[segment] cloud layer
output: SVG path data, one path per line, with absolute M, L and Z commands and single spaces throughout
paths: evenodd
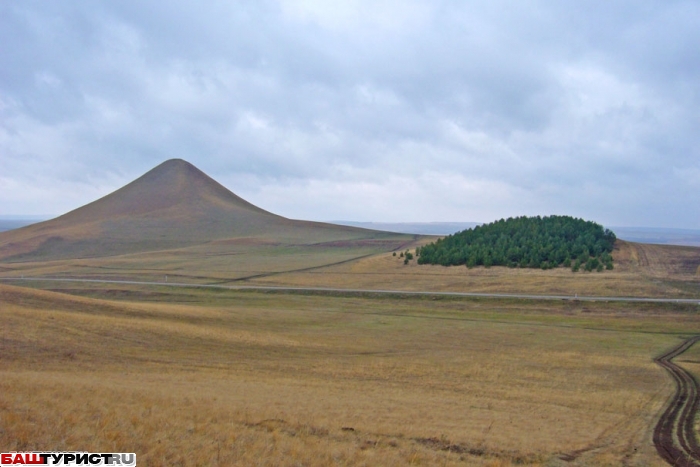
M 59 214 L 104 195 L 166 159 L 177 157 L 190 161 L 251 202 L 288 217 L 319 220 L 348 219 L 363 221 L 485 221 L 521 214 L 570 214 L 612 225 L 700 228 L 700 27 L 700 4 L 694 1 L 562 2 L 339 1 L 145 2 L 38 2 L 0 2 L 0 214 Z

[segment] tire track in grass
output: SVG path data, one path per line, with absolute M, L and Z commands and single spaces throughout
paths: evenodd
M 693 375 L 686 370 L 671 361 L 686 351 L 700 339 L 699 335 L 686 340 L 675 348 L 654 359 L 654 361 L 668 371 L 676 383 L 676 391 L 668 406 L 661 416 L 654 430 L 653 441 L 659 455 L 671 465 L 678 467 L 700 467 L 700 445 L 694 431 L 694 422 L 700 403 L 700 388 L 698 382 Z

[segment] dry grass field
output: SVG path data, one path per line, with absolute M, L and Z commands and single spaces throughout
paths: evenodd
M 182 466 L 471 465 L 482 466 L 532 465 L 663 466 L 650 439 L 654 424 L 673 391 L 672 379 L 652 359 L 689 335 L 700 333 L 700 305 L 643 304 L 432 297 L 406 294 L 268 292 L 118 283 L 56 282 L 45 278 L 75 278 L 200 284 L 297 286 L 407 291 L 440 291 L 691 298 L 700 298 L 700 249 L 618 242 L 614 251 L 615 269 L 601 273 L 574 273 L 565 269 L 546 270 L 405 265 L 393 252 L 415 247 L 433 239 L 286 219 L 249 204 L 186 162 L 172 159 L 108 196 L 52 220 L 0 234 L 0 279 L 23 277 L 20 288 L 0 281 L 0 448 L 4 450 L 69 450 L 136 452 L 141 466 Z M 692 349 L 679 362 L 700 375 L 700 349 Z
M 136 452 L 141 465 L 307 465 L 469 465 L 492 466 L 527 465 L 662 465 L 651 443 L 651 428 L 673 388 L 669 377 L 651 361 L 653 356 L 700 329 L 698 306 L 603 304 L 598 303 L 298 294 L 223 291 L 119 285 L 35 283 L 29 289 L 0 284 L 0 447 L 4 450 L 75 450 Z
M 615 269 L 611 271 L 574 273 L 564 268 L 548 270 L 528 269 L 447 267 L 416 264 L 415 260 L 406 266 L 398 256 L 392 256 L 391 250 L 412 248 L 430 239 L 405 236 L 299 244 L 276 243 L 259 238 L 244 238 L 214 241 L 206 244 L 177 249 L 92 258 L 56 260 L 8 261 L 0 262 L 0 277 L 65 277 L 116 280 L 166 281 L 197 284 L 295 286 L 423 291 L 478 292 L 688 298 L 700 298 L 700 248 L 692 247 L 640 244 L 618 241 L 614 253 Z
M 165 281 L 199 284 L 241 284 L 436 291 L 526 293 L 667 297 L 700 297 L 700 248 L 632 243 L 618 241 L 614 252 L 615 270 L 602 273 L 575 273 L 562 268 L 547 271 L 528 269 L 447 267 L 409 264 L 390 254 L 432 241 L 434 237 L 390 233 L 331 224 L 287 219 L 256 207 L 234 194 L 186 161 L 174 159 L 163 163 L 117 191 L 57 218 L 0 234 L 0 277 L 63 277 L 118 280 Z
M 413 237 L 394 237 L 337 242 L 322 242 L 310 245 L 267 242 L 262 239 L 248 238 L 215 241 L 204 245 L 176 249 L 102 257 L 44 261 L 0 262 L 0 277 L 73 277 L 114 280 L 164 281 L 166 274 L 170 281 L 198 284 L 209 283 L 231 283 L 262 275 L 293 271 L 305 270 L 370 256 L 409 244 Z
M 402 259 L 389 253 L 375 255 L 351 262 L 305 271 L 297 271 L 254 278 L 249 282 L 259 285 L 292 286 L 319 286 L 345 288 L 402 290 L 411 291 L 437 291 L 551 294 L 564 295 L 623 296 L 648 297 L 700 298 L 700 248 L 662 245 L 641 244 L 618 241 L 614 253 L 615 267 L 613 271 L 572 273 L 569 269 L 561 268 L 546 270 L 497 267 L 468 269 L 462 266 L 447 267 L 431 265 L 419 265 L 414 261 L 405 266 Z

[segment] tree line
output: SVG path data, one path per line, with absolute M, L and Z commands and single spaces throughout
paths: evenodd
M 582 269 L 587 271 L 613 269 L 612 252 L 616 237 L 613 232 L 596 223 L 568 216 L 529 217 L 523 216 L 513 218 L 503 219 L 459 232 L 416 249 L 417 260 L 419 264 L 434 264 L 446 266 L 465 265 L 469 268 L 480 266 L 500 266 L 549 269 L 562 266 L 569 267 L 575 272 Z

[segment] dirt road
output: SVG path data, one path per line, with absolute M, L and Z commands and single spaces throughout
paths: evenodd
M 565 295 L 504 293 L 414 291 L 377 289 L 364 289 L 317 287 L 279 286 L 233 285 L 167 282 L 120 280 L 41 277 L 0 277 L 0 281 L 14 283 L 43 281 L 44 282 L 62 282 L 116 284 L 144 285 L 172 287 L 186 287 L 237 290 L 326 293 L 362 294 L 448 297 L 470 297 L 539 300 L 554 300 L 602 302 L 668 303 L 700 304 L 700 298 L 669 298 L 629 297 Z M 233 279 L 229 282 L 235 282 L 239 279 Z
M 698 383 L 694 376 L 684 369 L 674 364 L 671 360 L 680 355 L 700 340 L 700 336 L 695 336 L 685 341 L 675 348 L 656 358 L 655 362 L 666 369 L 676 381 L 676 392 L 655 428 L 653 436 L 653 441 L 659 455 L 671 465 L 679 467 L 700 467 L 700 445 L 694 431 L 694 423 L 696 414 L 700 405 L 700 393 Z

